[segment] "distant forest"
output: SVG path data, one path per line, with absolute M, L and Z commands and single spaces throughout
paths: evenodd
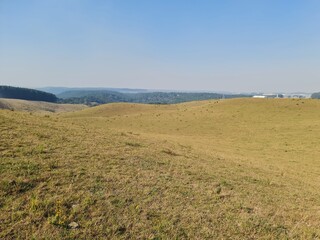
M 316 99 L 320 99 L 320 92 L 316 92 L 318 93 L 313 93 L 311 96 L 311 98 Z
M 165 92 L 136 93 L 124 93 L 108 91 L 69 91 L 58 95 L 60 102 L 65 103 L 81 104 L 92 105 L 96 105 L 108 103 L 121 102 L 143 103 L 150 104 L 170 104 L 186 102 L 191 101 L 195 101 L 212 99 L 233 98 L 247 97 L 251 97 L 251 95 L 235 94 L 229 94 L 227 95 L 215 93 L 199 93 Z
M 31 89 L 6 86 L 0 86 L 0 98 L 24 99 L 25 100 L 41 101 L 62 103 L 79 104 L 84 104 L 91 106 L 109 103 L 122 102 L 152 104 L 172 104 L 193 101 L 197 101 L 213 99 L 223 99 L 253 97 L 249 94 L 232 94 L 210 93 L 200 92 L 196 93 L 188 92 L 139 92 L 135 93 L 129 92 L 121 92 L 106 90 L 73 90 L 60 93 L 57 96 L 53 94 L 42 91 Z
M 7 86 L 0 86 L 0 98 L 20 99 L 27 100 L 38 101 L 53 102 L 57 102 L 58 98 L 53 94 L 37 90 L 24 88 L 15 87 Z

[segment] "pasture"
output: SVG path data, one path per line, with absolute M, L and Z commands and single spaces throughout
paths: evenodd
M 0 110 L 0 239 L 7 239 L 303 239 L 320 239 L 320 143 L 320 102 L 316 100 L 278 99 L 231 99 L 193 102 L 173 105 L 149 105 L 120 103 L 103 105 L 72 112 L 45 115 L 34 112 Z

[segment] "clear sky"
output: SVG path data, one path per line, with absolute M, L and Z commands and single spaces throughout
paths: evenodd
M 320 90 L 320 0 L 112 0 L 0 0 L 0 84 L 28 87 L 61 86 L 74 87 L 118 87 L 160 89 L 227 91 L 241 92 L 260 91 L 268 92 L 279 91 L 303 91 L 312 92 Z

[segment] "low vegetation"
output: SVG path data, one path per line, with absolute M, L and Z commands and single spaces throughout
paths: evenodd
M 318 160 L 320 129 L 320 103 L 316 100 L 274 99 L 234 99 L 184 103 L 175 105 L 111 104 L 90 108 L 75 112 L 45 115 L 5 110 L 0 110 L 0 239 L 240 239 L 320 239 L 320 188 L 319 184 L 320 164 Z

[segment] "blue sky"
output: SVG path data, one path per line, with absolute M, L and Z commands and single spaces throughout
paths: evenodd
M 311 92 L 320 90 L 320 1 L 314 0 L 199 0 L 113 0 L 0 0 L 0 84 L 28 87 L 59 86 L 80 87 L 119 87 L 161 89 L 226 91 L 242 92 L 261 91 L 269 92 L 278 91 L 304 91 Z

